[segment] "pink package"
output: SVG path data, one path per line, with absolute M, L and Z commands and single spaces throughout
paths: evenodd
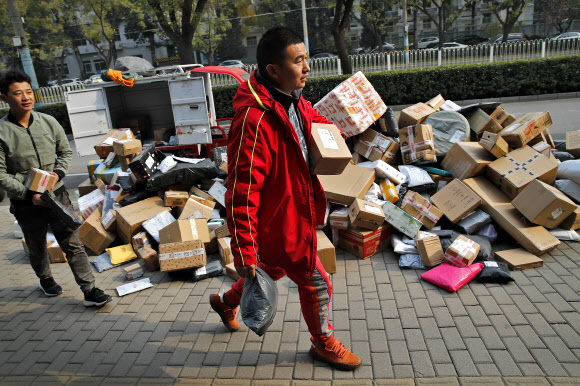
M 455 292 L 456 291 L 469 282 L 483 269 L 484 265 L 480 263 L 476 263 L 466 267 L 456 267 L 446 263 L 443 263 L 436 267 L 435 267 L 420 275 L 422 279 L 451 292 Z

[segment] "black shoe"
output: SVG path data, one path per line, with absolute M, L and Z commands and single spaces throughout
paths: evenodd
M 111 295 L 106 294 L 100 289 L 94 286 L 91 290 L 84 293 L 84 299 L 83 303 L 86 307 L 93 306 L 101 306 L 111 301 L 112 299 Z
M 62 287 L 56 283 L 53 277 L 50 277 L 42 279 L 41 278 L 39 288 L 44 292 L 46 296 L 52 297 L 57 296 L 63 293 Z

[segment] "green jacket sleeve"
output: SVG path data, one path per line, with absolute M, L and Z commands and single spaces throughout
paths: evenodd
M 51 123 L 55 137 L 55 148 L 56 160 L 54 170 L 60 176 L 64 177 L 68 171 L 72 160 L 72 155 L 73 153 L 71 149 L 65 131 L 55 118 L 51 119 Z M 59 171 L 63 174 L 57 172 Z
M 16 199 L 22 200 L 26 199 L 27 189 L 21 180 L 20 180 L 13 175 L 8 173 L 6 165 L 6 156 L 4 146 L 0 144 L 0 188 L 4 189 L 8 193 L 9 197 Z M 25 176 L 19 176 L 23 178 Z

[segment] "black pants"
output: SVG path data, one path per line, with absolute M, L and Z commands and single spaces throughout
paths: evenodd
M 22 230 L 29 252 L 30 263 L 36 274 L 40 279 L 52 276 L 48 254 L 46 238 L 49 225 L 60 247 L 65 254 L 75 280 L 83 292 L 88 291 L 94 287 L 94 276 L 84 246 L 78 238 L 78 230 L 73 231 L 53 214 L 50 208 L 38 206 L 12 205 L 12 211 Z M 54 198 L 73 211 L 72 205 L 67 191 L 65 190 Z

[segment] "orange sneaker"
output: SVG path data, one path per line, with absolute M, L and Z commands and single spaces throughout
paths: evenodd
M 360 366 L 362 362 L 360 358 L 348 350 L 341 342 L 334 338 L 334 342 L 327 346 L 316 345 L 313 341 L 310 351 L 310 355 L 316 360 L 327 363 L 339 370 L 350 371 L 354 370 Z
M 239 324 L 236 318 L 237 307 L 230 307 L 224 303 L 218 294 L 211 294 L 210 297 L 210 304 L 213 310 L 218 313 L 221 318 L 224 325 L 231 331 L 237 331 L 239 328 Z

